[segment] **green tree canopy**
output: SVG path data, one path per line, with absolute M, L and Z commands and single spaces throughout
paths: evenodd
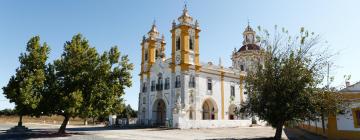
M 245 87 L 250 96 L 243 106 L 243 111 L 256 116 L 272 125 L 276 130 L 275 139 L 281 139 L 282 128 L 285 122 L 303 120 L 313 116 L 317 113 L 319 107 L 324 106 L 325 105 L 319 103 L 321 96 L 318 96 L 319 92 L 318 88 L 323 79 L 325 67 L 328 62 L 330 57 L 327 49 L 322 49 L 322 45 L 319 36 L 304 30 L 302 27 L 300 33 L 297 37 L 291 37 L 285 29 L 279 31 L 276 26 L 274 34 L 273 36 L 266 30 L 262 30 L 259 27 L 260 33 L 259 39 L 261 46 L 265 47 L 264 54 L 264 63 L 257 66 L 255 70 L 248 72 L 246 78 L 246 85 Z M 329 112 L 334 111 L 333 109 L 328 109 Z
M 9 82 L 7 86 L 3 87 L 3 93 L 10 101 L 15 103 L 15 107 L 20 117 L 19 124 L 17 125 L 22 126 L 22 115 L 39 115 L 36 114 L 39 103 L 42 97 L 42 92 L 44 87 L 46 63 L 50 49 L 46 43 L 44 43 L 41 45 L 39 36 L 35 36 L 28 41 L 26 49 L 26 53 L 22 53 L 19 58 L 20 67 L 16 69 L 16 74 L 10 78 Z
M 50 106 L 45 107 L 46 113 L 49 114 L 58 114 L 64 116 L 64 120 L 59 130 L 59 133 L 65 133 L 65 129 L 70 117 L 74 117 L 79 116 L 85 118 L 90 117 L 94 118 L 101 115 L 107 115 L 114 112 L 118 103 L 122 101 L 121 98 L 124 93 L 124 89 L 131 86 L 131 71 L 133 70 L 133 66 L 126 55 L 121 56 L 120 52 L 116 46 L 111 48 L 109 52 L 104 52 L 101 56 L 95 48 L 90 46 L 88 40 L 84 39 L 81 34 L 78 34 L 73 37 L 71 41 L 65 42 L 64 51 L 60 59 L 54 61 L 54 64 L 49 64 L 47 70 L 47 75 L 46 88 L 44 97 L 49 98 L 43 101 L 44 104 L 51 102 Z

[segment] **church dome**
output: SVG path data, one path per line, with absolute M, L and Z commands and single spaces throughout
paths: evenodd
M 255 44 L 245 44 L 247 45 L 243 45 L 238 51 L 239 52 L 247 51 L 248 50 L 260 50 L 260 46 L 259 46 Z

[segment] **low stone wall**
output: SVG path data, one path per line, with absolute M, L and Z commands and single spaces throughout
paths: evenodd
M 201 128 L 220 128 L 235 127 L 246 126 L 250 126 L 251 124 L 251 120 L 179 120 L 179 122 L 176 122 L 175 127 L 177 128 L 184 129 Z

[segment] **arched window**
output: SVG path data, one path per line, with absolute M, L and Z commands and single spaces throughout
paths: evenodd
M 144 82 L 143 85 L 142 91 L 145 92 L 147 91 L 146 82 Z
M 235 97 L 235 86 L 231 85 L 230 90 L 230 95 L 231 97 Z
M 156 59 L 157 58 L 159 54 L 158 50 L 156 48 L 155 55 Z
M 193 120 L 193 112 L 194 111 L 190 110 L 189 115 L 189 119 L 192 120 Z
M 170 78 L 168 76 L 165 80 L 165 89 L 169 89 L 170 87 Z
M 209 78 L 207 80 L 207 88 L 210 92 L 212 89 L 212 80 L 213 79 Z
M 189 42 L 189 49 L 192 50 L 194 49 L 193 44 L 193 38 L 190 37 Z
M 179 88 L 181 83 L 180 80 L 180 76 L 178 75 L 177 74 L 175 84 L 175 88 Z
M 158 75 L 158 82 L 157 87 L 156 87 L 158 91 L 161 91 L 163 88 L 163 80 L 162 75 L 160 72 Z
M 240 65 L 240 70 L 243 71 L 244 71 L 244 66 L 242 65 Z
M 146 62 L 148 59 L 148 50 L 146 48 L 144 56 L 146 58 L 144 58 Z
M 176 40 L 176 50 L 180 50 L 180 37 L 177 37 Z
M 151 83 L 151 91 L 155 91 L 155 80 L 152 80 Z
M 191 88 L 195 88 L 195 76 L 191 75 L 189 81 L 189 87 Z
M 195 119 L 194 117 L 195 113 L 194 115 L 194 110 L 191 108 L 190 107 L 189 114 L 189 120 L 194 120 Z

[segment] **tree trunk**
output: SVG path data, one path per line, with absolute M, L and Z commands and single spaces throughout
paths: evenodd
M 22 126 L 22 121 L 23 115 L 21 114 L 20 113 L 19 118 L 18 126 Z
M 88 123 L 87 118 L 85 118 L 84 121 L 84 125 L 87 125 Z
M 95 124 L 95 117 L 92 117 L 92 122 L 94 126 Z
M 58 132 L 60 134 L 65 134 L 65 130 L 68 123 L 70 117 L 67 115 L 65 115 L 64 118 L 63 122 Z
M 325 134 L 325 125 L 324 122 L 325 124 L 324 119 L 324 113 L 322 111 L 321 116 L 322 126 L 323 134 Z
M 276 132 L 274 138 L 276 140 L 281 140 L 282 130 L 284 123 L 285 122 L 279 122 L 276 126 Z

